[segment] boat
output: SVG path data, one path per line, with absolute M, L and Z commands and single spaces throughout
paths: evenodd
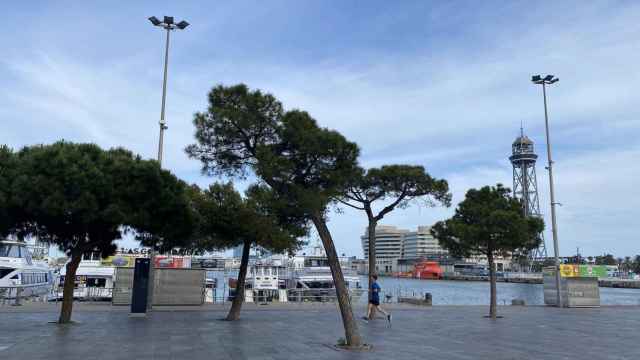
M 415 265 L 413 272 L 413 277 L 419 279 L 434 279 L 439 280 L 443 278 L 443 271 L 438 262 L 434 261 L 421 261 Z
M 107 301 L 112 299 L 112 292 L 114 284 L 114 278 L 116 265 L 120 265 L 119 261 L 134 262 L 126 257 L 114 257 L 114 260 L 108 262 L 102 259 L 98 252 L 90 252 L 84 254 L 76 272 L 73 298 L 80 300 L 103 300 Z M 66 266 L 63 266 L 60 271 L 60 275 L 57 290 L 57 299 L 63 298 L 63 290 L 66 273 Z
M 8 299 L 12 299 L 28 297 L 45 296 L 51 291 L 54 283 L 55 275 L 52 269 L 50 269 L 46 263 L 34 260 L 26 242 L 4 240 L 0 242 L 0 298 Z
M 266 258 L 256 259 L 250 263 L 245 284 L 245 301 L 250 302 L 257 301 L 261 302 L 278 301 L 282 302 L 293 301 L 335 301 L 336 295 L 333 277 L 324 250 L 317 244 L 308 256 L 305 252 L 301 255 L 290 257 L 283 255 L 273 254 Z M 361 296 L 365 292 L 360 283 L 361 279 L 355 270 L 349 269 L 347 259 L 341 259 L 341 267 L 346 286 L 352 298 Z M 235 296 L 237 284 L 237 278 L 229 278 L 229 301 Z
M 402 278 L 413 278 L 414 276 L 412 271 L 401 271 L 393 273 L 392 274 L 393 277 Z
M 322 247 L 317 244 L 312 250 L 310 255 L 295 256 L 290 267 L 289 287 L 296 290 L 289 290 L 289 301 L 295 300 L 300 301 L 324 301 L 335 299 L 335 288 L 333 278 L 327 257 Z M 345 284 L 352 298 L 361 296 L 366 290 L 362 288 L 359 277 L 356 271 L 348 268 L 348 263 L 347 259 L 341 259 L 340 263 Z
M 245 282 L 245 302 L 251 302 L 255 301 L 264 302 L 278 301 L 281 302 L 287 302 L 288 298 L 287 293 L 287 282 L 289 272 L 287 267 L 270 261 L 258 261 L 249 266 Z M 232 300 L 235 295 L 237 286 L 237 278 L 229 278 L 229 299 Z

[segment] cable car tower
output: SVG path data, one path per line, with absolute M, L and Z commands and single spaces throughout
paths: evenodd
M 525 135 L 521 126 L 520 136 L 516 138 L 512 145 L 512 154 L 509 158 L 513 166 L 513 196 L 521 200 L 523 204 L 523 210 L 525 215 L 530 216 L 542 217 L 540 210 L 537 183 L 535 164 L 538 156 L 534 151 L 534 142 Z M 528 256 L 530 260 L 537 261 L 543 260 L 547 257 L 547 253 L 544 240 L 544 236 L 541 232 L 539 235 L 541 240 L 539 247 L 529 252 Z

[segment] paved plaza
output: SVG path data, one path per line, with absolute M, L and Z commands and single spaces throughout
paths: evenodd
M 130 318 L 127 307 L 114 307 L 104 304 L 76 304 L 73 317 L 77 324 L 63 326 L 47 323 L 57 318 L 58 304 L 28 304 L 20 307 L 0 306 L 0 359 L 61 359 L 70 360 L 103 359 L 107 360 L 182 359 L 415 359 L 637 359 L 640 354 L 640 307 L 605 307 L 593 309 L 561 309 L 542 307 L 499 307 L 499 313 L 505 317 L 494 322 L 483 317 L 488 309 L 484 306 L 438 306 L 432 307 L 390 306 L 394 317 L 392 328 L 382 319 L 358 324 L 363 336 L 374 347 L 368 352 L 352 352 L 337 350 L 332 347 L 344 333 L 335 304 L 246 305 L 239 322 L 222 322 L 227 306 L 211 306 L 188 308 L 161 308 L 146 318 Z M 359 316 L 365 309 L 357 308 L 356 312 Z

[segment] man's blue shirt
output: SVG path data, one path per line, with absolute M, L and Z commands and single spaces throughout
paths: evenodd
M 381 290 L 381 288 L 377 282 L 374 282 L 372 285 L 372 297 L 371 297 L 373 301 L 378 301 L 379 303 L 379 293 Z

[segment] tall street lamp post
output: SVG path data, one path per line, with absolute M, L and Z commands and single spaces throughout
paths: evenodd
M 557 227 L 556 214 L 555 208 L 558 203 L 555 200 L 554 187 L 553 172 L 552 167 L 553 163 L 552 158 L 549 131 L 549 127 L 546 92 L 546 86 L 553 84 L 560 80 L 552 75 L 547 75 L 543 77 L 539 75 L 534 75 L 531 80 L 535 84 L 542 85 L 544 106 L 545 120 L 546 141 L 548 162 L 548 169 L 550 189 L 551 215 L 552 225 L 552 233 L 554 248 L 554 253 L 556 272 L 556 306 L 562 307 L 560 291 L 560 270 L 559 253 Z
M 166 126 L 165 115 L 166 90 L 167 80 L 168 61 L 170 37 L 170 31 L 178 29 L 183 30 L 190 24 L 184 20 L 179 23 L 175 24 L 173 17 L 165 16 L 162 22 L 153 16 L 148 19 L 155 26 L 161 27 L 166 30 L 166 41 L 164 65 L 164 73 L 163 82 L 162 99 L 161 112 L 159 126 L 160 124 L 160 132 L 158 150 L 158 162 L 162 165 L 163 153 L 163 142 L 164 132 L 168 127 Z
M 164 131 L 169 128 L 166 124 L 165 117 L 166 89 L 167 85 L 168 57 L 169 51 L 170 35 L 171 31 L 176 29 L 183 30 L 190 24 L 183 20 L 176 24 L 173 17 L 168 16 L 164 16 L 163 21 L 161 21 L 154 16 L 147 18 L 154 26 L 160 27 L 166 30 L 166 40 L 164 64 L 161 111 L 159 125 L 160 128 L 157 159 L 160 166 L 162 166 L 163 154 L 163 149 Z M 155 271 L 154 267 L 155 261 L 155 243 L 151 249 L 149 254 L 150 260 L 150 266 L 149 279 L 147 293 L 147 308 L 149 311 L 152 307 L 153 299 L 154 279 Z

